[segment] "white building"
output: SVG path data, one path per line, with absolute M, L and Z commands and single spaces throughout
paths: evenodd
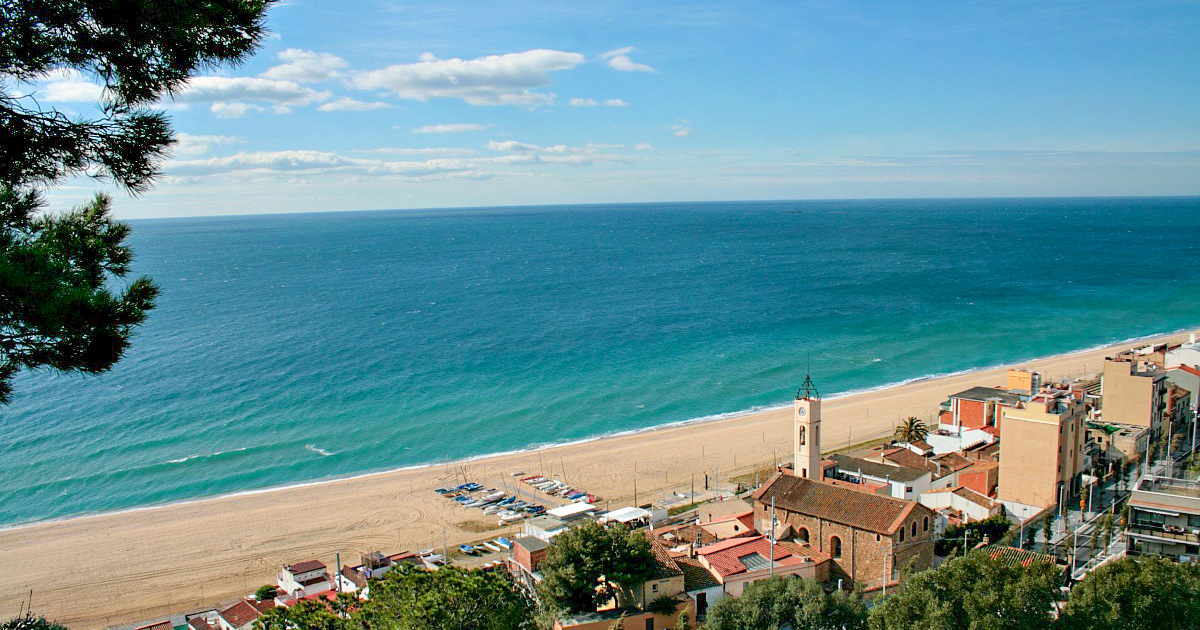
M 283 567 L 278 575 L 277 585 L 283 592 L 295 598 L 301 598 L 333 589 L 333 583 L 325 565 L 318 560 L 310 560 Z

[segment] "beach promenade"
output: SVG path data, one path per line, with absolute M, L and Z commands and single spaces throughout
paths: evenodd
M 332 566 L 336 552 L 346 564 L 354 564 L 361 552 L 415 550 L 475 540 L 514 528 L 485 530 L 496 523 L 476 510 L 466 510 L 434 493 L 433 489 L 464 478 L 495 486 L 512 482 L 511 471 L 563 476 L 569 484 L 599 495 L 614 507 L 631 503 L 636 482 L 640 502 L 661 498 L 666 490 L 687 492 L 694 474 L 698 486 L 719 467 L 722 480 L 767 464 L 791 452 L 791 407 L 708 422 L 667 428 L 538 451 L 381 474 L 169 506 L 81 518 L 0 531 L 0 617 L 13 617 L 32 591 L 33 610 L 77 630 L 86 630 L 146 620 L 238 598 L 273 579 L 280 565 L 315 557 Z M 927 419 L 948 395 L 972 386 L 1003 384 L 1006 367 L 908 384 L 827 401 L 824 406 L 824 444 L 828 450 L 890 434 L 898 418 L 913 415 Z M 1100 372 L 1103 358 L 1124 345 L 1039 360 L 1017 365 L 1039 371 L 1049 379 L 1067 379 Z M 1160 338 L 1181 341 L 1186 333 Z

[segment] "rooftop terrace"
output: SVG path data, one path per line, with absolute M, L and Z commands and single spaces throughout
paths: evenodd
M 1200 498 L 1200 480 L 1188 480 L 1163 477 L 1151 477 L 1140 480 L 1137 490 L 1147 492 L 1153 492 L 1183 497 Z

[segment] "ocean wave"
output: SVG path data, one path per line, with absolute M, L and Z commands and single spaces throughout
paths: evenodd
M 304 448 L 309 451 L 319 454 L 323 456 L 331 456 L 337 454 L 335 453 L 318 447 L 313 444 L 306 444 Z

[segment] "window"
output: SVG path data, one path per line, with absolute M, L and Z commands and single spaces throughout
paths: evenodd
M 924 516 L 923 527 L 923 531 L 928 531 L 929 527 L 929 519 L 927 515 L 925 518 Z
M 840 559 L 842 555 L 842 543 L 839 537 L 833 535 L 830 540 L 830 550 L 832 558 L 836 559 Z
M 645 620 L 645 630 L 655 630 L 655 618 L 653 616 Z
M 1135 524 L 1143 526 L 1162 526 L 1165 522 L 1165 515 L 1151 512 L 1146 512 L 1139 510 L 1134 510 L 1133 519 Z
M 658 584 L 654 582 L 651 586 L 651 592 L 653 593 L 657 593 L 658 589 Z
M 910 532 L 912 536 L 916 536 L 917 532 L 917 524 L 914 520 L 911 524 L 911 530 Z
M 797 532 L 797 536 L 802 542 L 808 543 L 810 539 L 809 536 L 809 531 L 805 528 L 801 527 Z
M 1200 528 L 1200 515 L 1188 515 L 1188 526 L 1194 528 Z
M 905 530 L 902 526 L 899 530 L 899 542 L 903 542 L 905 538 Z

